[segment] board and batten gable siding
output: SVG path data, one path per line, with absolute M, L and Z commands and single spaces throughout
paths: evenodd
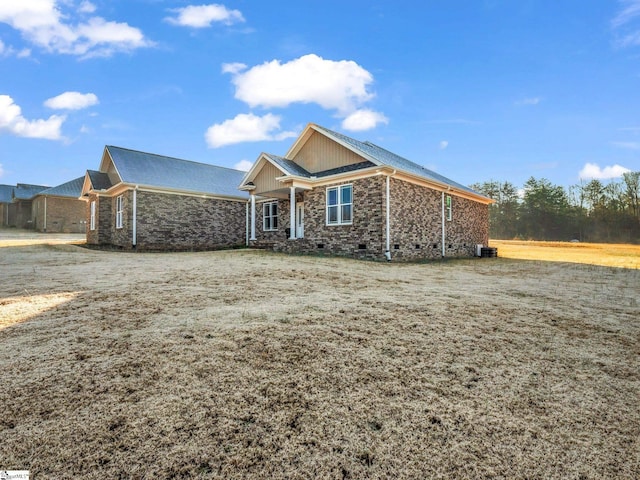
M 137 191 L 137 249 L 172 249 L 179 250 L 224 248 L 244 245 L 246 240 L 246 201 L 241 201 L 174 194 L 164 194 L 159 192 Z
M 283 187 L 282 183 L 275 178 L 283 176 L 283 172 L 267 160 L 253 181 L 256 188 L 253 192 L 254 194 L 259 195 L 266 192 L 271 192 L 275 190 L 282 189 Z
M 323 135 L 317 132 L 313 133 L 300 150 L 292 160 L 312 174 L 319 172 L 354 164 L 361 163 L 366 159 L 339 144 Z

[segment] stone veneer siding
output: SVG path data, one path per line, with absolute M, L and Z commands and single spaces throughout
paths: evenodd
M 244 245 L 246 240 L 246 201 L 228 200 L 182 195 L 170 195 L 153 192 L 139 191 L 137 197 L 137 233 L 138 249 L 204 249 L 234 247 Z M 130 202 L 125 202 L 127 206 L 126 210 L 129 218 L 131 214 Z
M 286 229 L 289 225 L 289 200 L 278 200 L 279 218 L 279 229 L 275 232 L 262 232 L 262 203 L 256 203 L 256 245 L 269 245 L 276 251 L 289 253 L 326 254 L 378 260 L 383 260 L 386 247 L 386 176 L 373 176 L 372 177 L 315 188 L 298 195 L 297 201 L 304 201 L 305 219 L 305 235 L 303 239 L 288 240 Z M 437 191 L 392 178 L 390 182 L 390 250 L 393 261 L 410 261 L 442 258 L 442 193 Z M 445 253 L 447 257 L 474 256 L 476 244 L 488 245 L 488 206 L 480 203 L 452 195 L 452 221 L 445 221 Z M 326 226 L 326 188 L 350 182 L 353 186 L 353 225 Z
M 279 232 L 262 232 L 262 207 L 256 207 L 256 237 L 260 242 L 265 241 L 272 243 L 275 251 L 291 253 L 324 254 L 380 260 L 384 258 L 384 243 L 383 178 L 377 176 L 346 182 L 341 182 L 316 188 L 298 195 L 297 201 L 304 201 L 304 239 L 287 240 L 286 230 L 290 224 L 289 200 L 279 200 Z M 343 184 L 353 184 L 353 221 L 351 225 L 326 225 L 326 189 Z
M 390 183 L 391 209 L 391 232 L 390 250 L 393 260 L 413 260 L 442 258 L 442 193 L 428 188 L 392 178 Z M 445 220 L 445 257 L 474 256 L 476 244 L 488 245 L 488 206 L 474 201 L 452 195 L 452 221 Z
M 88 197 L 85 207 L 86 231 L 86 240 L 88 244 L 97 245 L 106 245 L 111 244 L 112 232 L 114 225 L 111 220 L 111 209 L 112 199 L 109 197 L 92 194 Z M 90 210 L 92 201 L 96 201 L 96 207 L 95 230 L 90 230 Z M 115 223 L 115 214 L 113 221 Z
M 84 201 L 72 198 L 56 197 L 51 196 L 46 198 L 46 231 L 45 228 L 45 196 L 38 196 L 33 200 L 32 211 L 32 223 L 36 231 L 51 233 L 85 233 L 85 225 L 86 207 Z

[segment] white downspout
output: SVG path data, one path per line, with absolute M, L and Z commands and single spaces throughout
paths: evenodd
M 137 242 L 137 191 L 138 187 L 137 184 L 133 192 L 133 202 L 132 225 L 132 244 L 135 249 Z
M 248 201 L 245 205 L 245 245 L 248 246 L 249 244 L 249 203 Z
M 47 230 L 47 197 L 45 194 L 44 199 L 44 218 L 43 227 L 45 233 Z
M 443 190 L 442 193 L 442 257 L 444 258 L 446 254 L 445 243 L 446 239 L 445 230 L 445 194 Z
M 396 173 L 395 169 L 391 174 L 387 175 L 386 180 L 386 245 L 385 256 L 387 261 L 391 261 L 390 244 L 390 177 Z
M 289 239 L 296 239 L 296 230 L 295 213 L 296 208 L 295 197 L 295 187 L 291 185 L 290 190 L 290 234 Z
M 250 240 L 254 241 L 256 240 L 255 231 L 255 195 L 251 193 L 250 197 L 251 203 L 251 226 L 250 230 L 251 230 Z

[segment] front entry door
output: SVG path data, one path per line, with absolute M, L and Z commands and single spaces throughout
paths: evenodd
M 304 238 L 304 206 L 303 202 L 296 203 L 296 238 Z

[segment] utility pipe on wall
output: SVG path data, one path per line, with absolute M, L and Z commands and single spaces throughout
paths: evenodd
M 446 253 L 445 246 L 446 239 L 445 230 L 445 194 L 443 190 L 442 193 L 442 257 L 445 257 Z
M 137 184 L 133 192 L 133 202 L 132 225 L 132 244 L 135 248 L 137 244 L 137 191 L 138 187 Z
M 291 185 L 290 190 L 290 234 L 289 239 L 296 239 L 296 227 L 295 216 L 296 210 L 295 187 Z
M 248 202 L 244 205 L 246 206 L 245 211 L 245 245 L 248 246 L 249 244 L 249 202 Z
M 396 173 L 395 169 L 391 174 L 387 175 L 386 180 L 386 245 L 385 256 L 387 261 L 391 261 L 390 244 L 390 177 Z
M 251 203 L 251 233 L 250 240 L 256 240 L 255 233 L 255 195 L 251 193 L 250 197 Z
M 48 197 L 44 196 L 44 216 L 43 229 L 45 233 L 47 229 L 47 198 Z

